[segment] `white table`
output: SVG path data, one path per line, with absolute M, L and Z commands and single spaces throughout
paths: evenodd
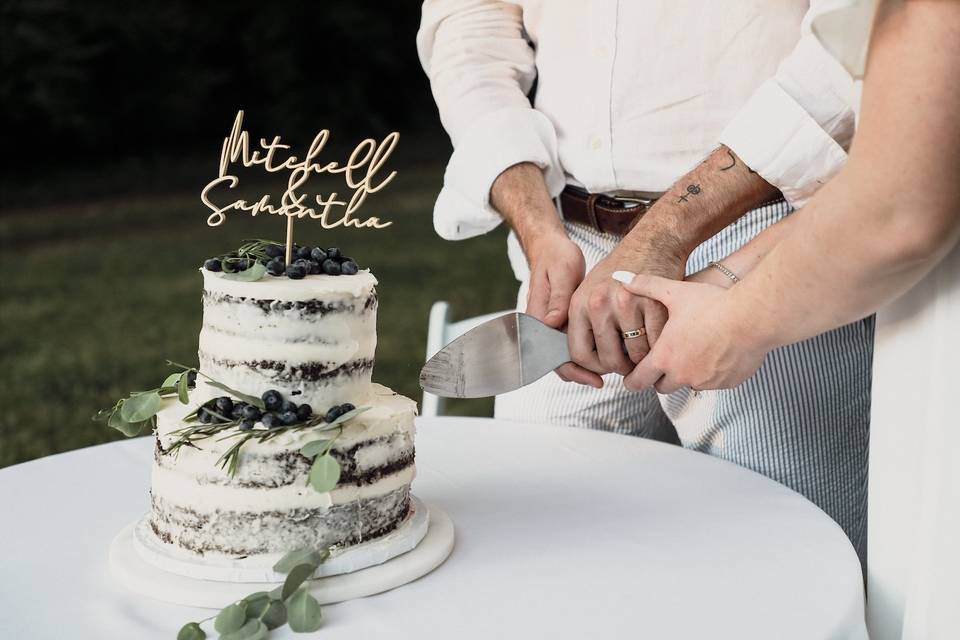
M 570 638 L 815 639 L 866 638 L 862 580 L 856 554 L 838 526 L 807 500 L 766 478 L 719 460 L 661 443 L 584 430 L 463 418 L 420 419 L 415 494 L 449 512 L 457 529 L 457 545 L 448 561 L 433 573 L 407 586 L 376 596 L 325 607 L 326 625 L 316 637 L 353 640 L 371 638 Z M 0 470 L 0 604 L 0 638 L 174 638 L 181 623 L 206 616 L 209 612 L 149 601 L 123 592 L 109 577 L 105 553 L 114 534 L 147 511 L 152 440 L 138 439 L 63 454 Z M 301 637 L 287 631 L 272 637 Z

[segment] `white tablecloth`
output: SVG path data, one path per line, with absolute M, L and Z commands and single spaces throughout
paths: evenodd
M 865 638 L 862 579 L 856 555 L 838 526 L 807 500 L 770 480 L 722 461 L 665 444 L 592 431 L 461 418 L 419 420 L 416 495 L 445 509 L 455 522 L 458 542 L 449 560 L 432 574 L 392 592 L 325 607 L 326 625 L 316 636 L 335 639 L 604 638 L 778 639 Z M 0 638 L 174 638 L 181 623 L 207 616 L 209 612 L 155 602 L 127 594 L 110 580 L 105 557 L 113 535 L 147 510 L 152 440 L 138 439 L 63 454 L 0 470 Z M 273 637 L 302 637 L 286 631 Z

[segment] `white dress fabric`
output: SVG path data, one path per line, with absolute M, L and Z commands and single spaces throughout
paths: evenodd
M 952 638 L 960 636 L 960 442 L 960 421 L 955 408 L 960 357 L 960 247 L 955 247 L 928 277 L 877 315 L 870 453 L 868 589 L 868 626 L 873 640 Z M 862 74 L 866 41 L 875 4 L 873 0 L 838 2 L 838 10 L 814 21 L 813 30 L 833 54 L 853 72 Z

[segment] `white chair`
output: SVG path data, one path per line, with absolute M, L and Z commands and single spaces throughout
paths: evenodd
M 426 359 L 430 358 L 442 348 L 464 333 L 484 322 L 505 314 L 514 312 L 511 309 L 465 319 L 457 322 L 450 322 L 450 304 L 445 301 L 438 301 L 433 304 L 429 315 L 426 354 Z M 424 391 L 422 399 L 420 415 L 430 417 L 443 415 L 445 399 Z

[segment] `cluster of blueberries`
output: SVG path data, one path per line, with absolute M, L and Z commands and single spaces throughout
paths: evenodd
M 286 264 L 284 258 L 285 251 L 282 245 L 268 245 L 265 251 L 268 257 L 266 266 L 268 273 L 274 276 L 286 275 L 289 279 L 301 279 L 308 275 L 324 274 L 333 276 L 358 274 L 359 269 L 357 263 L 351 258 L 343 255 L 339 248 L 335 247 L 326 248 L 294 245 L 292 264 Z M 205 261 L 204 266 L 206 270 L 215 272 L 220 271 L 228 272 L 241 271 L 251 266 L 248 258 L 228 258 L 223 260 L 212 258 Z
M 313 408 L 307 402 L 299 405 L 289 400 L 284 400 L 279 391 L 269 389 L 261 396 L 265 407 L 264 411 L 254 405 L 241 401 L 236 401 L 226 395 L 212 399 L 203 404 L 198 412 L 198 418 L 203 424 L 239 421 L 239 430 L 251 430 L 258 420 L 268 429 L 292 425 L 309 420 L 313 415 Z M 323 419 L 328 423 L 355 409 L 354 405 L 347 403 L 330 407 Z

